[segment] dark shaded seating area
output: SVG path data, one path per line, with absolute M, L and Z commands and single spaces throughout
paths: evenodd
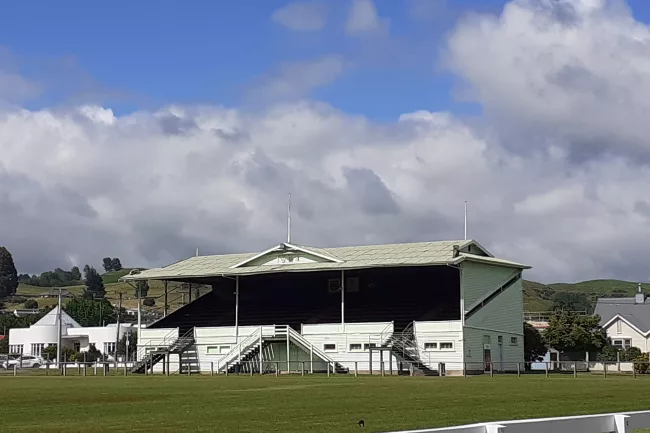
M 413 321 L 460 320 L 460 275 L 457 269 L 445 266 L 424 267 L 376 268 L 346 272 L 345 315 L 346 323 L 394 321 L 396 329 L 401 329 Z M 282 273 L 240 277 L 239 326 L 260 325 L 289 325 L 298 330 L 301 324 L 336 323 L 341 322 L 341 293 L 335 289 L 336 281 L 331 281 L 340 278 L 340 271 L 327 272 Z M 235 322 L 235 282 L 230 279 L 220 278 L 213 282 L 211 292 L 155 323 L 152 327 L 179 327 L 183 329 L 212 326 L 233 326 Z

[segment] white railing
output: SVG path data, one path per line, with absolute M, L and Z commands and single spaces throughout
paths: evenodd
M 263 334 L 263 327 L 260 327 L 251 334 L 237 344 L 220 360 L 220 364 L 219 371 L 226 369 L 229 364 L 233 361 L 237 359 L 241 356 L 245 356 L 248 350 L 256 345 L 258 345 L 261 337 Z
M 631 412 L 580 416 L 538 419 L 482 423 L 453 427 L 395 432 L 396 433 L 506 433 L 600 433 L 604 432 L 623 433 L 632 433 L 634 429 L 650 428 L 650 411 Z
M 179 329 L 173 329 L 161 339 L 152 339 L 147 341 L 143 343 L 138 343 L 138 349 L 136 355 L 136 361 L 140 361 L 144 359 L 147 355 L 147 349 L 152 348 L 156 348 L 163 347 L 168 348 L 178 337 Z
M 299 333 L 290 327 L 285 325 L 280 328 L 285 328 L 286 328 L 290 338 L 293 342 L 302 346 L 304 350 L 309 351 L 319 357 L 324 361 L 330 363 L 334 363 L 334 360 L 330 357 L 324 352 L 317 348 L 313 346 L 313 344 L 306 339 Z M 279 328 L 281 327 L 276 327 L 276 329 Z

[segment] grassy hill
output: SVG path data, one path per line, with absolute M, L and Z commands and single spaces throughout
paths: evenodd
M 602 280 L 591 280 L 574 283 L 563 283 L 543 284 L 531 281 L 524 281 L 524 308 L 528 311 L 545 311 L 551 308 L 552 304 L 551 299 L 554 293 L 563 291 L 568 292 L 580 292 L 586 294 L 591 301 L 595 304 L 597 298 L 602 297 L 618 297 L 625 296 L 632 297 L 637 290 L 638 283 L 634 282 L 619 280 L 604 279 Z M 642 288 L 646 293 L 650 292 L 650 285 L 646 285 L 642 284 Z

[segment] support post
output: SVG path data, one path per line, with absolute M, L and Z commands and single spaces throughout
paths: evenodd
M 548 378 L 549 371 L 549 367 L 548 362 L 545 362 L 545 377 Z
M 164 282 L 164 302 L 163 317 L 166 317 L 168 313 L 168 282 L 166 279 Z
M 603 364 L 604 371 L 603 369 L 604 373 L 604 376 L 606 379 L 607 375 L 607 364 L 605 361 Z
M 236 345 L 240 344 L 239 343 L 239 276 L 235 276 L 235 335 Z M 241 362 L 241 346 L 239 352 L 238 362 Z
M 494 365 L 491 361 L 489 364 L 490 370 L 490 377 L 493 377 L 494 375 Z
M 314 370 L 313 367 L 313 346 L 314 345 L 310 344 L 310 374 L 313 374 Z
M 573 365 L 573 374 L 574 378 L 577 378 L 577 371 L 576 362 L 574 362 Z
M 383 350 L 381 350 L 379 351 L 380 361 L 380 373 L 383 378 L 384 375 L 384 367 L 383 354 Z
M 225 376 L 227 377 L 229 374 L 229 365 L 228 361 L 225 365 Z
M 279 362 L 276 361 L 275 364 L 275 373 L 276 377 L 279 377 Z
M 262 327 L 260 327 L 259 347 L 259 371 L 261 376 L 263 373 L 263 341 L 262 336 L 263 332 L 262 331 Z
M 188 304 L 192 302 L 192 282 L 188 283 Z
M 305 370 L 304 361 L 302 361 L 301 364 L 301 376 L 304 377 Z
M 521 375 L 521 366 L 519 362 L 517 362 L 517 376 L 520 377 Z
M 358 363 L 356 360 L 354 363 L 354 376 L 357 377 L 358 377 Z
M 212 361 L 210 364 L 210 375 L 213 376 L 214 376 L 214 364 Z
M 13 366 L 13 375 L 14 377 L 17 376 L 17 366 L 15 363 Z
M 120 318 L 121 314 L 122 302 L 123 292 L 119 292 L 117 316 L 115 346 L 114 357 L 115 361 L 115 365 L 116 371 L 118 368 L 118 349 L 120 337 Z M 126 349 L 128 350 L 128 346 Z
M 287 373 L 291 372 L 290 371 L 290 343 L 289 328 L 287 324 L 287 338 L 286 342 L 287 362 Z
M 342 332 L 345 332 L 345 272 L 343 269 L 341 272 L 341 316 Z
M 62 349 L 61 344 L 62 346 L 62 298 L 61 287 L 59 287 L 58 292 L 58 309 L 57 320 L 58 324 L 57 329 L 57 361 L 56 359 L 57 366 L 60 370 L 61 357 Z
M 371 347 L 369 347 L 369 374 L 372 375 L 373 373 L 373 364 L 372 355 L 373 351 Z

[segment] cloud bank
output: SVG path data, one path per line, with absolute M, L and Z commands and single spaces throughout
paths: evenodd
M 647 280 L 646 246 L 650 240 L 650 169 L 647 163 L 650 142 L 644 114 L 648 111 L 650 48 L 648 27 L 634 20 L 623 4 L 597 1 L 544 2 L 531 0 L 510 2 L 500 16 L 480 15 L 463 19 L 450 35 L 445 62 L 460 80 L 462 96 L 480 103 L 484 111 L 481 129 L 447 112 L 409 112 L 393 123 L 376 123 L 311 100 L 278 104 L 258 113 L 216 106 L 175 106 L 118 117 L 105 107 L 84 106 L 73 109 L 32 111 L 6 106 L 0 110 L 0 215 L 0 240 L 10 248 L 22 272 L 37 272 L 76 261 L 98 263 L 104 255 L 119 256 L 124 264 L 144 266 L 162 265 L 193 254 L 197 246 L 203 254 L 262 250 L 286 237 L 286 195 L 291 191 L 294 208 L 292 238 L 302 244 L 325 246 L 463 238 L 463 200 L 469 201 L 469 234 L 499 255 L 535 266 L 529 277 L 549 281 L 605 277 Z

